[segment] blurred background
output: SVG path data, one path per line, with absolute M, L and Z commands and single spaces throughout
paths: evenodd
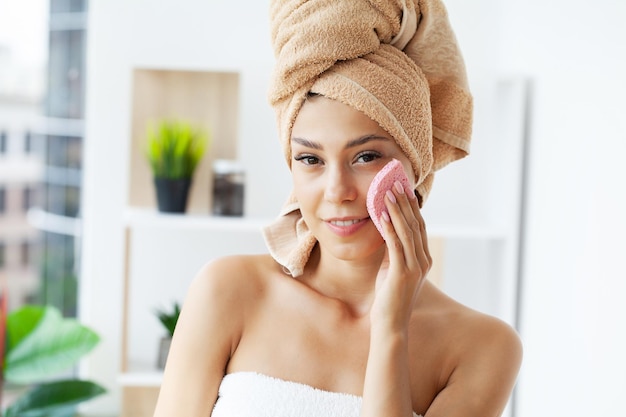
M 54 305 L 68 317 L 76 317 L 99 333 L 102 341 L 77 372 L 106 386 L 109 393 L 80 409 L 86 416 L 149 415 L 161 373 L 154 366 L 161 331 L 152 309 L 182 299 L 193 274 L 207 259 L 234 251 L 264 251 L 258 229 L 276 214 L 291 188 L 266 95 L 273 60 L 267 17 L 268 1 L 184 0 L 0 0 L 0 274 L 10 310 L 29 303 Z M 626 371 L 626 195 L 626 79 L 626 2 L 611 0 L 583 1 L 447 0 L 446 5 L 464 55 L 477 109 L 471 156 L 438 173 L 433 192 L 424 210 L 434 244 L 441 250 L 440 286 L 472 307 L 500 317 L 518 329 L 525 344 L 524 365 L 506 415 L 521 417 L 619 415 Z M 144 149 L 146 122 L 167 117 L 185 117 L 211 130 L 212 142 L 196 173 L 186 215 L 159 214 Z M 243 170 L 244 215 L 234 217 L 215 216 L 212 188 L 218 159 L 234 162 Z
M 81 1 L 32 1 L 22 2 L 2 0 L 0 4 L 0 271 L 11 295 L 8 299 L 11 310 L 24 303 L 48 303 L 56 306 L 69 316 L 75 316 L 77 311 L 77 281 L 80 216 L 81 176 L 84 122 L 86 4 Z

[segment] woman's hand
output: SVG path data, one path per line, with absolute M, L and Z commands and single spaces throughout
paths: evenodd
M 375 298 L 370 313 L 370 348 L 364 384 L 362 417 L 379 416 L 413 416 L 412 393 L 410 380 L 409 351 L 409 325 L 416 298 L 432 263 L 427 244 L 427 237 L 424 224 L 415 195 L 407 195 L 397 181 L 384 198 L 388 213 L 383 213 L 381 221 L 386 239 L 387 251 L 377 276 Z
M 432 261 L 428 248 L 427 236 L 424 221 L 420 212 L 417 197 L 413 194 L 406 194 L 401 184 L 397 181 L 392 188 L 386 193 L 385 201 L 388 213 L 383 213 L 381 222 L 385 233 L 387 249 L 386 254 L 378 274 L 376 286 L 376 294 L 370 317 L 373 326 L 385 326 L 387 330 L 406 332 L 415 300 L 427 274 L 431 267 Z

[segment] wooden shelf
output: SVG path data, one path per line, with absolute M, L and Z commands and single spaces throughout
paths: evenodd
M 156 201 L 151 170 L 145 156 L 147 127 L 157 121 L 165 119 L 185 120 L 208 131 L 210 140 L 207 152 L 200 162 L 194 175 L 188 203 L 188 212 L 205 213 L 211 207 L 212 171 L 211 167 L 213 159 L 237 159 L 239 100 L 239 74 L 231 72 L 167 70 L 165 69 L 135 68 L 133 72 L 132 109 L 132 123 L 131 140 L 129 144 L 130 158 L 130 172 L 127 204 L 134 206 L 149 207 L 156 207 Z

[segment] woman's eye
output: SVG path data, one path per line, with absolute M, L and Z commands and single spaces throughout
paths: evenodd
M 320 161 L 318 157 L 310 155 L 298 155 L 293 158 L 297 161 L 301 162 L 306 165 L 315 165 L 319 163 L 320 163 Z
M 357 156 L 357 161 L 363 163 L 365 163 L 370 162 L 376 159 L 380 158 L 380 154 L 376 152 L 364 152 L 358 155 Z

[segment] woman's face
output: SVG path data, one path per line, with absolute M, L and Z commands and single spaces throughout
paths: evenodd
M 341 259 L 354 259 L 368 256 L 381 247 L 383 240 L 370 218 L 366 206 L 366 199 L 368 188 L 374 176 L 388 162 L 394 158 L 401 161 L 407 174 L 412 172 L 411 164 L 391 136 L 375 122 L 363 113 L 337 101 L 320 96 L 316 96 L 306 100 L 294 123 L 291 140 L 292 152 L 291 166 L 295 192 L 304 221 L 323 247 Z

